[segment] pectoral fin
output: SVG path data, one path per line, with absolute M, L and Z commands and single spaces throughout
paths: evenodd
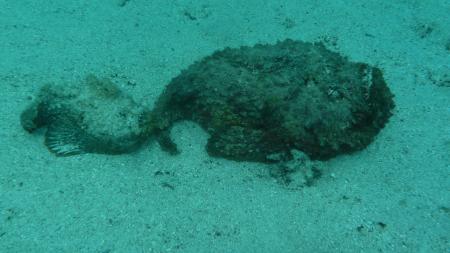
M 58 120 L 53 121 L 48 127 L 45 137 L 45 144 L 49 150 L 58 156 L 68 156 L 86 153 L 86 147 L 87 141 L 86 136 L 83 130 L 79 126 L 75 120 L 68 117 L 59 117 Z

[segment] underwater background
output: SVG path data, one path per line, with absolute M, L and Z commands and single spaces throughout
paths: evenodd
M 0 0 L 0 253 L 19 252 L 139 252 L 450 252 L 450 0 L 347 1 L 235 1 L 101 0 L 97 1 L 35 0 Z M 210 157 L 204 149 L 209 135 L 197 124 L 187 121 L 177 123 L 170 133 L 181 152 L 174 157 L 163 151 L 154 140 L 132 154 L 114 155 L 88 154 L 56 158 L 43 143 L 42 133 L 31 135 L 20 126 L 20 115 L 44 83 L 77 83 L 90 73 L 110 79 L 139 103 L 151 108 L 168 83 L 184 69 L 201 58 L 226 47 L 252 46 L 257 43 L 274 43 L 288 38 L 310 42 L 322 42 L 329 49 L 346 56 L 351 60 L 379 67 L 394 96 L 396 106 L 388 123 L 365 150 L 318 163 L 303 179 L 286 179 L 282 171 L 273 171 L 272 165 L 254 162 L 240 162 Z M 311 167 L 308 161 L 290 165 L 300 169 Z

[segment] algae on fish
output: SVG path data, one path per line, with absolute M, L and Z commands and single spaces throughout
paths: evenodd
M 353 152 L 365 148 L 385 125 L 392 114 L 394 106 L 393 96 L 384 80 L 380 69 L 364 63 L 351 62 L 347 58 L 327 49 L 321 44 L 306 43 L 287 39 L 273 45 L 259 44 L 251 47 L 229 48 L 217 51 L 191 65 L 171 81 L 157 102 L 153 111 L 148 114 L 147 126 L 153 131 L 167 133 L 176 121 L 183 120 L 191 120 L 199 123 L 210 136 L 207 145 L 209 155 L 239 160 L 270 162 L 269 155 L 283 152 L 287 157 L 293 149 L 302 151 L 313 159 L 325 160 L 340 154 Z

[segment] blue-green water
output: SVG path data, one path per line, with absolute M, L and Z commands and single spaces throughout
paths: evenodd
M 0 252 L 353 252 L 450 252 L 450 193 L 450 2 L 446 0 L 414 1 L 245 1 L 104 1 L 0 1 L 0 116 Z M 20 125 L 20 115 L 45 83 L 69 84 L 78 83 L 89 73 L 109 78 L 141 105 L 151 108 L 171 79 L 191 64 L 219 49 L 279 41 L 288 38 L 311 42 L 323 42 L 327 48 L 346 56 L 353 61 L 363 62 L 379 67 L 395 97 L 396 108 L 388 124 L 365 150 L 321 162 L 300 159 L 286 165 L 285 170 L 274 170 L 271 165 L 252 162 L 239 162 L 208 156 L 205 147 L 209 135 L 198 124 L 186 121 L 177 123 L 170 134 L 182 152 L 174 157 L 164 152 L 154 139 L 134 153 L 118 155 L 87 154 L 58 158 L 48 150 L 43 142 L 44 131 L 29 135 Z M 295 171 L 287 176 L 282 172 Z

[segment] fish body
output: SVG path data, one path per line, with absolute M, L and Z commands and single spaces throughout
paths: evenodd
M 31 133 L 42 127 L 46 127 L 45 138 L 45 146 L 58 156 L 66 156 L 87 153 L 119 154 L 132 152 L 140 147 L 147 137 L 140 126 L 140 118 L 147 110 L 138 104 L 108 79 L 100 79 L 92 75 L 88 75 L 83 83 L 79 84 L 66 85 L 47 84 L 40 89 L 36 98 L 21 114 L 21 123 L 24 129 Z
M 346 57 L 327 49 L 322 44 L 288 40 L 272 44 L 262 44 L 219 50 L 194 63 L 171 80 L 148 117 L 149 127 L 162 133 L 168 132 L 175 122 L 182 120 L 190 120 L 199 124 L 210 135 L 206 148 L 210 155 L 236 160 L 268 162 L 278 154 L 290 160 L 292 150 L 300 150 L 312 159 L 325 160 L 340 154 L 353 152 L 365 148 L 385 125 L 392 114 L 394 106 L 393 96 L 383 78 L 381 70 L 368 64 L 349 61 Z

